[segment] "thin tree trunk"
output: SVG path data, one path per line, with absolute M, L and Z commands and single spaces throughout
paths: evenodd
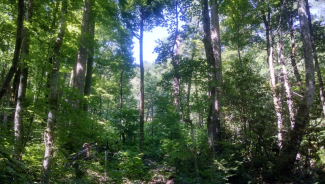
M 49 109 L 47 121 L 47 127 L 44 133 L 44 137 L 45 151 L 43 163 L 43 183 L 49 183 L 50 178 L 51 168 L 54 151 L 54 132 L 55 132 L 54 128 L 56 124 L 57 107 L 58 95 L 58 82 L 61 56 L 60 55 L 61 48 L 63 41 L 65 33 L 66 26 L 66 22 L 65 18 L 67 11 L 67 0 L 62 1 L 61 17 L 60 24 L 57 37 L 53 49 L 53 66 L 50 78 L 49 101 Z
M 222 81 L 222 71 L 221 50 L 220 36 L 219 15 L 219 7 L 218 0 L 213 0 L 212 6 L 211 9 L 211 19 L 212 25 L 211 34 L 213 50 L 213 54 L 215 61 L 215 66 L 212 68 L 215 68 L 216 82 L 217 83 L 215 91 L 215 101 L 214 103 L 216 107 L 215 109 L 216 111 L 216 119 L 213 124 L 213 130 L 217 131 L 213 131 L 215 140 L 220 141 L 221 139 L 221 134 L 220 130 L 221 126 L 220 124 L 222 115 L 221 112 L 221 104 L 220 104 L 222 96 L 221 91 L 222 93 L 221 87 L 223 82 Z
M 208 116 L 207 122 L 208 138 L 209 145 L 211 157 L 213 160 L 215 157 L 215 140 L 220 140 L 220 129 L 218 125 L 220 126 L 220 120 L 217 114 L 218 111 L 216 95 L 217 90 L 216 89 L 215 84 L 217 81 L 216 73 L 215 70 L 216 66 L 213 49 L 211 39 L 210 24 L 210 20 L 208 8 L 208 4 L 207 0 L 202 0 L 202 6 L 203 22 L 204 36 L 203 40 L 206 55 L 207 63 L 210 67 L 209 75 L 209 79 L 211 83 L 209 86 L 210 100 Z
M 24 36 L 22 51 L 22 63 L 20 67 L 20 76 L 17 101 L 15 112 L 14 122 L 15 138 L 13 157 L 17 159 L 17 160 L 21 160 L 21 156 L 23 148 L 23 123 L 24 105 L 26 94 L 27 85 L 28 71 L 28 67 L 27 62 L 29 55 L 30 38 L 30 34 L 28 28 L 23 28 L 23 32 Z M 28 0 L 27 4 L 26 19 L 27 22 L 31 23 L 31 20 L 33 12 L 33 0 Z
M 124 67 L 122 66 L 121 72 L 120 75 L 120 102 L 119 107 L 120 115 L 119 124 L 119 128 L 120 136 L 122 136 L 122 130 L 121 132 L 122 122 L 122 117 L 121 119 L 122 112 L 121 112 L 123 105 L 123 82 L 122 84 L 123 80 Z M 125 139 L 124 137 L 123 142 L 124 144 Z
M 94 53 L 94 45 L 95 27 L 95 20 L 94 13 L 91 11 L 90 35 L 91 38 L 89 46 L 89 50 L 90 54 L 88 55 L 87 66 L 87 72 L 85 82 L 84 95 L 87 97 L 89 97 L 91 92 L 91 86 L 93 69 Z M 87 101 L 84 105 L 84 111 L 88 112 L 88 104 Z
M 78 90 L 80 95 L 83 95 L 84 90 L 86 66 L 87 58 L 87 49 L 89 45 L 89 41 L 87 38 L 89 35 L 89 30 L 91 11 L 91 4 L 92 4 L 91 0 L 84 0 L 83 16 L 81 28 L 81 39 L 79 47 L 77 63 L 76 68 L 76 74 L 74 78 L 73 86 Z M 75 107 L 79 107 L 79 104 L 80 100 L 75 101 Z
M 241 69 L 243 69 L 241 56 L 240 53 L 239 38 L 239 24 L 237 27 L 237 50 L 238 54 L 239 62 Z
M 301 79 L 298 68 L 296 63 L 295 56 L 295 44 L 294 27 L 293 23 L 294 21 L 294 16 L 291 15 L 290 18 L 290 31 L 291 47 L 291 55 L 290 55 L 292 67 L 293 67 L 294 73 L 297 83 L 298 86 L 301 87 Z
M 316 74 L 317 72 L 317 78 L 319 86 L 320 95 L 321 103 L 323 111 L 323 115 L 325 116 L 325 100 L 324 87 L 322 78 L 321 73 L 319 66 L 317 52 L 315 43 L 313 30 L 312 25 L 311 17 L 310 13 L 308 0 L 306 0 L 306 9 L 308 17 L 308 23 L 310 31 L 311 42 L 312 44 L 313 56 L 315 64 Z
M 140 37 L 139 41 L 140 47 L 140 137 L 139 146 L 140 152 L 143 152 L 144 148 L 144 75 L 143 56 L 143 40 L 144 22 L 144 10 L 141 6 L 140 15 Z
M 17 26 L 16 41 L 15 45 L 14 56 L 12 61 L 12 65 L 9 70 L 1 87 L 0 92 L 0 101 L 6 92 L 7 88 L 7 87 L 10 83 L 10 82 L 14 75 L 17 71 L 18 64 L 19 60 L 20 53 L 23 37 L 23 28 L 24 10 L 24 0 L 18 0 L 18 9 Z
M 309 111 L 313 103 L 314 98 L 315 94 L 315 78 L 314 74 L 315 70 L 314 68 L 312 47 L 310 31 L 308 23 L 308 16 L 306 8 L 306 0 L 298 0 L 298 13 L 300 21 L 301 38 L 302 38 L 305 63 L 306 82 L 305 83 L 305 92 L 303 97 L 299 105 L 297 113 L 295 118 L 296 122 L 293 130 L 289 132 L 288 141 L 284 145 L 282 150 L 282 157 L 287 158 L 281 162 L 281 167 L 280 172 L 286 172 L 290 174 L 294 165 L 298 151 L 299 151 L 301 142 L 303 137 L 305 133 L 305 128 L 309 120 Z
M 268 7 L 268 16 L 267 20 L 265 15 L 264 14 L 263 18 L 266 29 L 267 41 L 266 46 L 267 44 L 267 55 L 268 53 L 267 59 L 269 67 L 270 75 L 270 82 L 272 91 L 273 101 L 277 118 L 277 123 L 278 133 L 277 138 L 278 136 L 278 144 L 279 148 L 282 148 L 282 122 L 283 124 L 281 108 L 279 97 L 277 93 L 277 86 L 275 73 L 273 59 L 273 42 L 274 38 L 272 34 L 272 30 L 270 28 L 270 8 Z

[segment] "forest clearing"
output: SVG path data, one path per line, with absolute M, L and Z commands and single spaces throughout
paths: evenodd
M 323 81 L 325 73 L 325 0 L 119 0 L 1 0 L 0 8 L 0 183 L 10 184 L 35 183 L 88 183 L 189 184 L 258 183 L 262 184 L 281 183 L 325 183 L 325 98 Z M 155 41 L 155 48 L 143 40 L 150 31 L 158 36 L 149 38 Z M 163 28 L 169 35 L 161 38 L 163 32 L 157 32 L 155 28 Z M 158 57 L 154 60 L 145 60 L 150 53 Z

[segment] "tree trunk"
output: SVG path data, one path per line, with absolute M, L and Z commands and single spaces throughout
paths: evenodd
M 323 82 L 320 69 L 319 66 L 317 52 L 315 43 L 313 30 L 312 27 L 311 17 L 309 7 L 308 0 L 306 0 L 306 9 L 308 17 L 308 23 L 310 31 L 311 43 L 312 44 L 313 56 L 315 64 L 316 74 L 317 72 L 317 78 L 319 86 L 320 96 L 323 112 L 324 117 L 325 115 L 325 96 L 324 91 Z
M 222 96 L 221 94 L 222 78 L 222 71 L 221 52 L 220 33 L 219 18 L 218 11 L 219 5 L 217 1 L 218 0 L 213 0 L 213 3 L 211 9 L 211 17 L 212 27 L 211 34 L 213 50 L 213 55 L 215 60 L 215 64 L 214 68 L 216 77 L 216 88 L 215 92 L 216 98 L 215 96 L 216 115 L 216 119 L 214 125 L 212 126 L 216 127 L 212 129 L 217 130 L 218 131 L 214 131 L 214 139 L 218 141 L 222 140 L 221 139 L 220 124 L 222 115 L 221 114 L 221 104 L 220 104 Z
M 73 86 L 78 90 L 80 95 L 83 95 L 84 90 L 86 66 L 87 58 L 87 49 L 89 45 L 89 41 L 87 38 L 89 35 L 89 28 L 91 12 L 91 0 L 84 0 L 83 16 L 81 28 L 81 39 L 79 47 L 77 63 L 76 68 L 76 74 L 74 78 L 74 81 Z M 79 104 L 80 100 L 75 101 L 75 107 L 79 107 Z
M 237 27 L 237 50 L 238 54 L 239 62 L 241 69 L 243 69 L 241 56 L 240 53 L 239 37 L 239 24 Z
M 285 61 L 286 62 L 283 55 L 282 42 L 281 33 L 279 33 L 278 54 L 280 55 L 279 60 L 280 58 L 280 62 L 282 65 L 282 71 L 284 80 L 284 84 L 286 97 L 289 113 L 290 119 L 290 124 L 292 130 L 293 128 L 295 123 L 294 110 L 294 104 L 293 99 L 291 93 L 291 89 L 287 72 L 288 74 Z
M 144 75 L 143 56 L 143 40 L 144 22 L 144 10 L 141 6 L 140 15 L 140 37 L 139 41 L 140 47 L 140 136 L 139 147 L 141 152 L 143 152 L 144 148 Z
M 209 75 L 209 79 L 211 84 L 209 86 L 210 100 L 208 116 L 207 122 L 208 138 L 209 145 L 211 157 L 213 160 L 215 156 L 215 140 L 220 140 L 220 129 L 218 125 L 220 126 L 220 120 L 218 116 L 217 115 L 218 110 L 216 97 L 216 93 L 217 91 L 215 85 L 217 83 L 217 79 L 215 69 L 215 64 L 216 66 L 214 55 L 211 39 L 210 24 L 210 20 L 208 8 L 208 4 L 207 0 L 202 0 L 202 6 L 203 22 L 204 36 L 203 40 L 206 55 L 207 63 L 210 67 Z
M 23 38 L 23 33 L 22 35 L 23 30 L 23 26 L 24 8 L 24 0 L 18 0 L 18 9 L 17 26 L 16 41 L 15 45 L 14 56 L 12 61 L 12 65 L 9 70 L 1 87 L 0 92 L 0 101 L 6 92 L 7 88 L 7 87 L 10 83 L 10 82 L 17 70 L 19 59 L 22 42 Z
M 85 83 L 84 95 L 88 97 L 90 96 L 91 90 L 91 86 L 93 69 L 94 53 L 94 46 L 95 24 L 94 13 L 91 12 L 90 34 L 91 39 L 90 41 L 89 48 L 89 52 L 90 52 L 88 56 L 87 65 L 87 72 L 86 76 Z M 84 105 L 84 111 L 88 112 L 88 104 L 87 101 Z
M 22 51 L 22 63 L 20 67 L 20 75 L 18 93 L 17 102 L 15 112 L 14 122 L 15 138 L 13 157 L 17 159 L 17 160 L 21 160 L 21 156 L 23 148 L 23 121 L 24 105 L 26 93 L 27 84 L 28 70 L 28 66 L 27 62 L 29 55 L 30 38 L 30 34 L 28 28 L 23 28 L 23 32 L 24 36 Z M 28 8 L 26 12 L 26 21 L 30 23 L 31 23 L 31 20 L 33 12 L 33 0 L 28 0 L 27 6 Z
M 264 22 L 266 28 L 267 42 L 267 55 L 268 53 L 267 59 L 269 67 L 270 75 L 270 82 L 272 91 L 273 101 L 277 118 L 278 136 L 277 134 L 278 140 L 278 145 L 281 149 L 282 145 L 282 122 L 283 124 L 281 108 L 279 97 L 277 93 L 277 86 L 275 73 L 273 59 L 273 42 L 274 38 L 272 34 L 272 30 L 270 28 L 270 8 L 268 8 L 268 19 L 266 19 L 266 16 L 263 16 Z
M 61 48 L 63 41 L 65 33 L 66 26 L 66 22 L 65 18 L 67 11 L 67 0 L 62 1 L 61 17 L 60 24 L 57 37 L 53 49 L 53 66 L 51 74 L 49 94 L 49 109 L 47 121 L 47 127 L 44 133 L 44 137 L 45 151 L 43 163 L 43 183 L 49 183 L 51 170 L 52 160 L 54 152 L 54 135 L 55 130 L 54 129 L 56 122 L 57 107 L 58 95 L 58 82 L 61 56 L 60 55 Z
M 281 154 L 284 159 L 282 163 L 280 172 L 286 172 L 290 174 L 294 165 L 298 151 L 299 151 L 301 142 L 303 137 L 305 133 L 305 127 L 309 120 L 309 111 L 313 103 L 315 92 L 315 82 L 313 58 L 312 46 L 309 26 L 308 23 L 308 17 L 306 7 L 306 0 L 298 0 L 298 12 L 300 21 L 301 39 L 302 37 L 304 55 L 305 63 L 305 71 L 306 77 L 305 88 L 305 92 L 303 97 L 299 105 L 297 113 L 295 117 L 296 122 L 293 130 L 289 132 L 288 141 L 284 144 Z
M 295 44 L 294 27 L 293 23 L 294 21 L 294 17 L 292 14 L 290 17 L 290 31 L 291 47 L 291 55 L 290 55 L 292 67 L 293 67 L 294 73 L 297 83 L 298 86 L 301 87 L 301 79 L 298 68 L 296 63 L 295 56 Z

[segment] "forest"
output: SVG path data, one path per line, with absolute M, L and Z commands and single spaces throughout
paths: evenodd
M 325 98 L 323 81 L 325 73 L 325 0 L 114 0 L 0 0 L 0 183 L 136 183 L 161 184 L 184 183 L 189 184 L 236 183 L 325 183 Z M 168 36 L 162 39 L 152 38 L 156 43 L 155 48 L 149 48 L 143 40 L 147 33 L 161 26 L 168 31 Z M 144 55 L 153 51 L 158 55 L 155 61 L 144 61 Z M 139 48 L 138 54 L 133 52 L 136 42 Z M 135 55 L 140 57 L 136 63 Z

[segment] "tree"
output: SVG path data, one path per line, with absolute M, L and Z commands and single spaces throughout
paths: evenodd
M 53 159 L 54 151 L 55 126 L 56 124 L 58 100 L 58 83 L 60 66 L 60 62 L 62 59 L 61 53 L 61 49 L 66 30 L 66 17 L 68 5 L 67 4 L 67 0 L 62 0 L 61 17 L 58 33 L 55 43 L 53 47 L 53 65 L 51 75 L 51 79 L 49 93 L 49 109 L 47 117 L 47 127 L 45 131 L 44 137 L 45 151 L 43 163 L 43 183 L 49 183 L 50 179 L 51 167 Z
M 313 55 L 310 31 L 308 21 L 308 16 L 306 6 L 306 0 L 299 0 L 297 5 L 298 9 L 298 13 L 300 21 L 300 28 L 303 45 L 303 51 L 305 62 L 305 74 L 306 78 L 305 87 L 305 92 L 303 97 L 300 102 L 295 118 L 296 121 L 293 130 L 289 132 L 288 139 L 284 145 L 281 151 L 283 156 L 285 156 L 282 163 L 281 168 L 281 172 L 291 172 L 295 162 L 297 153 L 298 153 L 303 136 L 305 133 L 306 124 L 308 123 L 309 119 L 309 111 L 313 103 L 314 98 L 315 94 L 315 83 L 314 70 Z

